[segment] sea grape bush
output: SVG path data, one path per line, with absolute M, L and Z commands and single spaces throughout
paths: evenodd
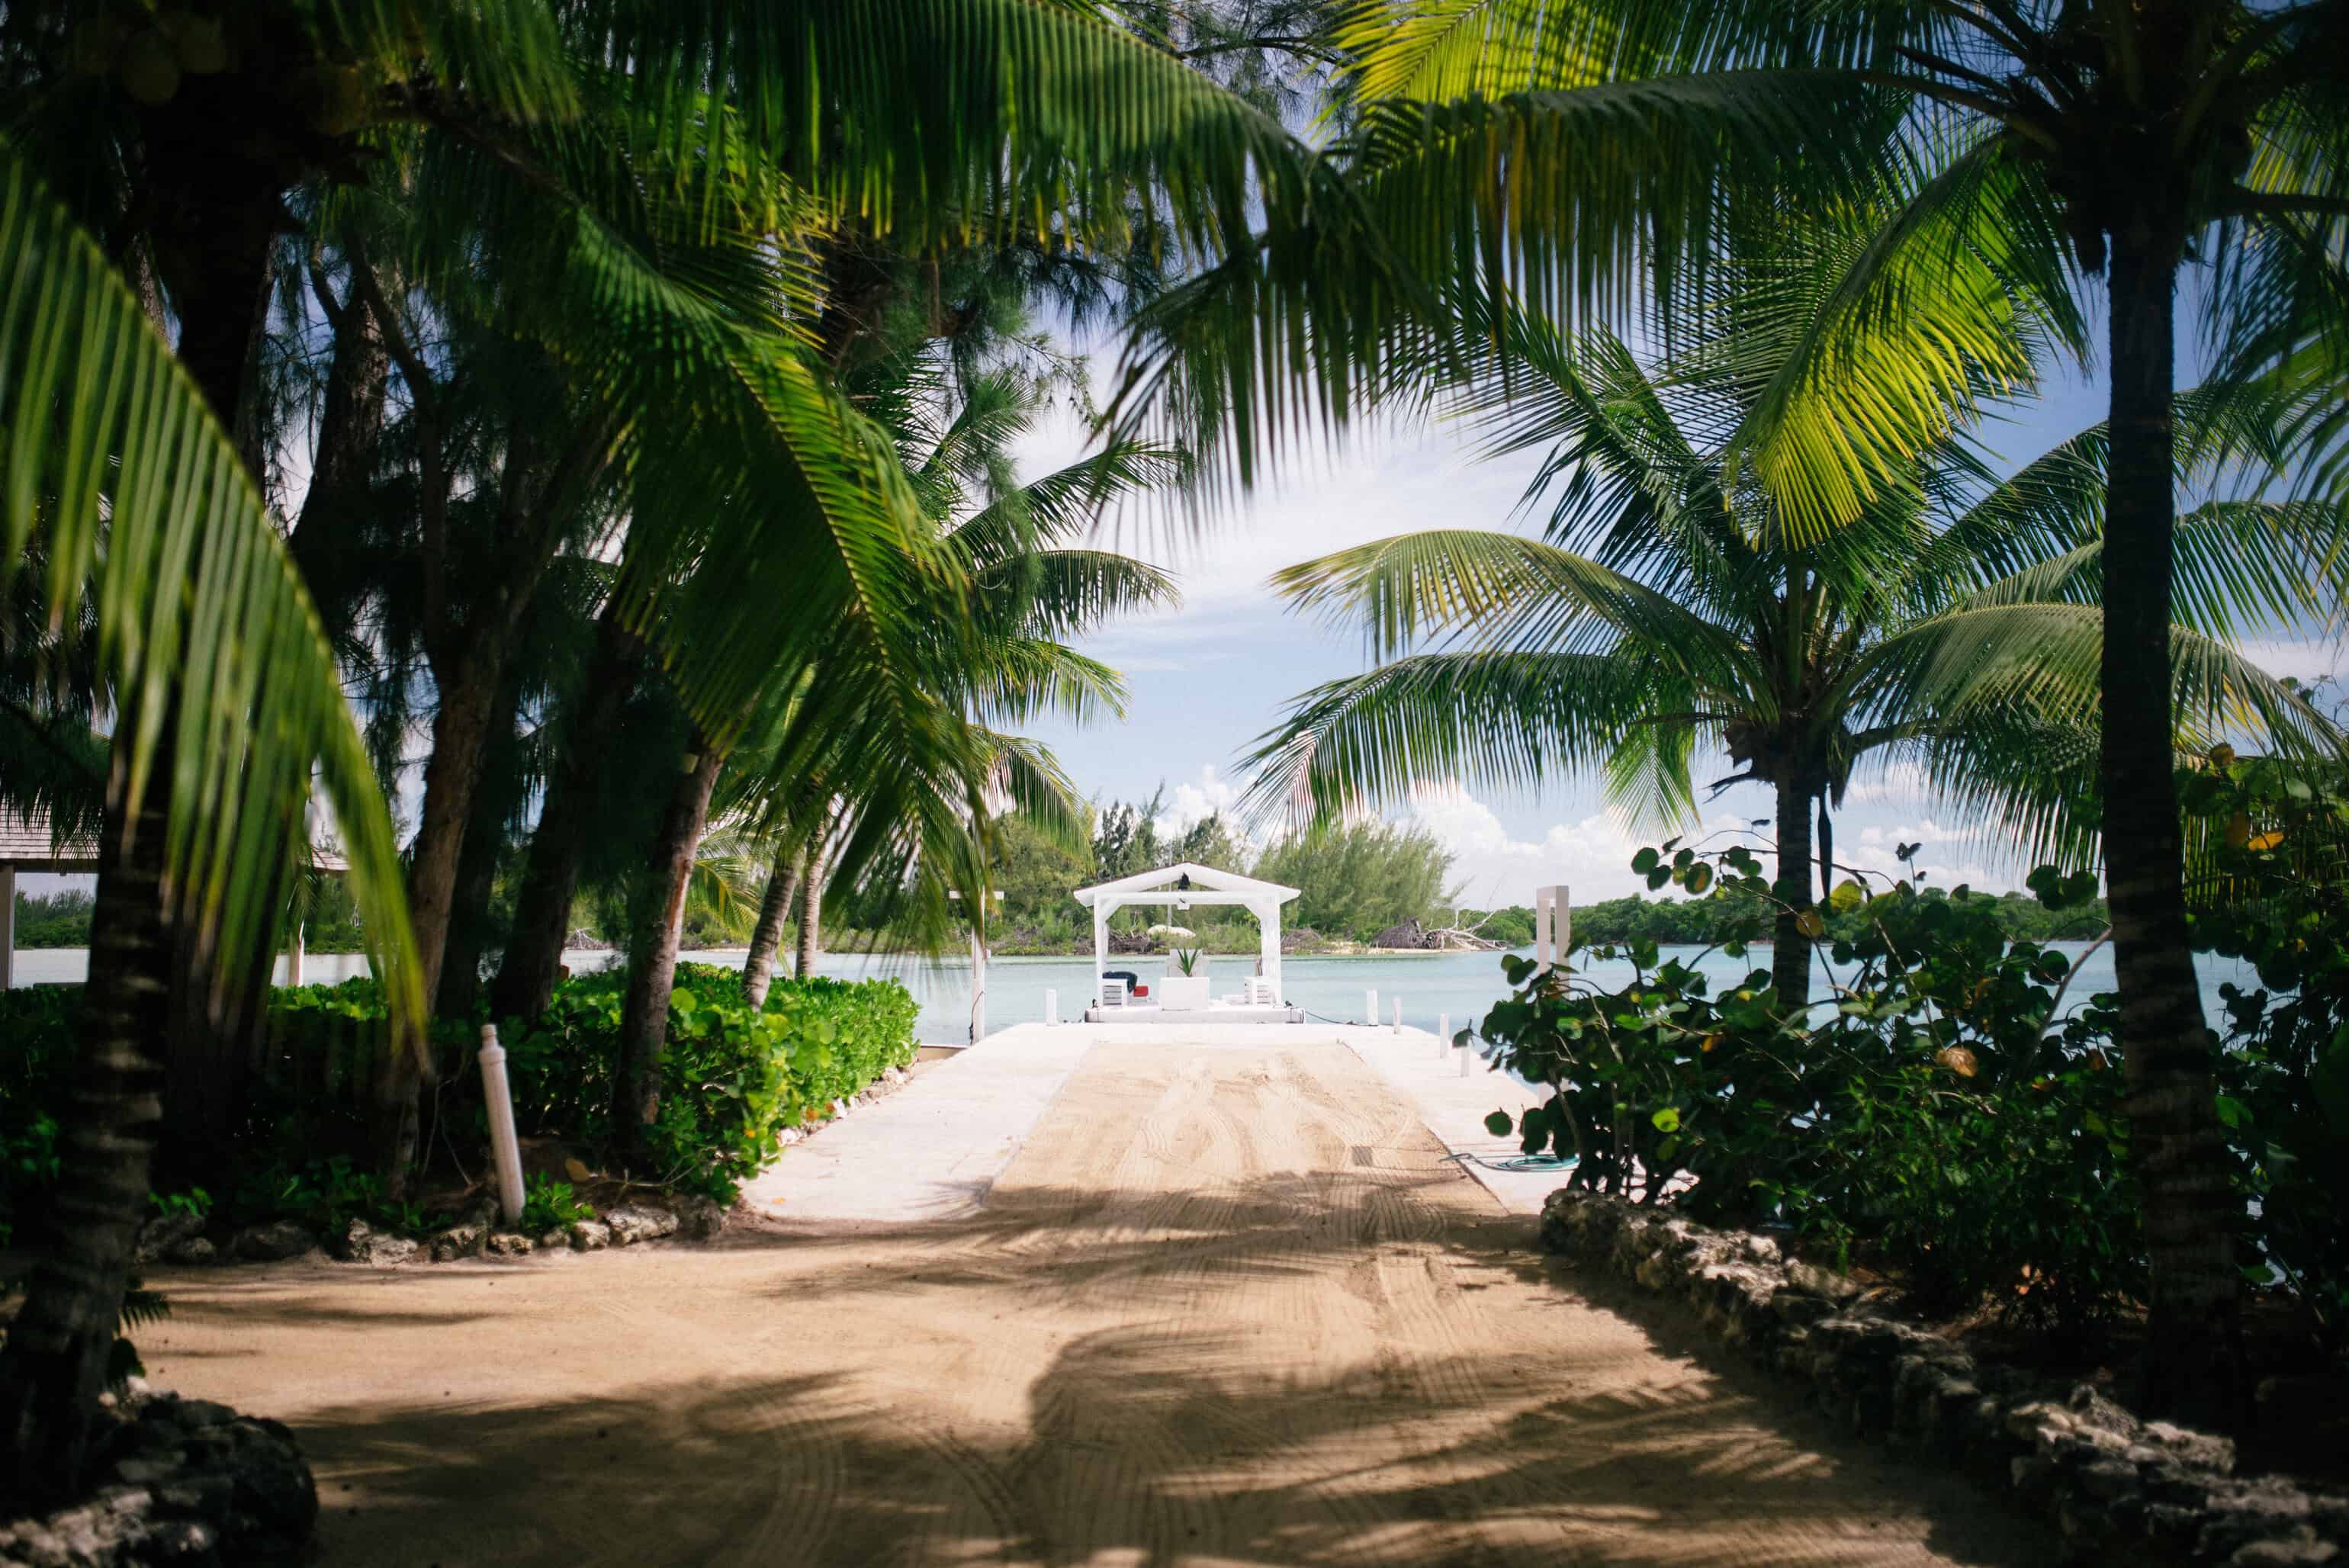
M 2349 795 L 2337 770 L 2287 766 L 2271 758 L 2239 758 L 2223 748 L 2179 775 L 2179 793 L 2202 872 L 2190 887 L 2195 944 L 2254 965 L 2259 987 L 2221 986 L 2230 1022 L 2229 1048 L 2220 1055 L 2219 1115 L 2237 1152 L 2247 1197 L 2243 1259 L 2256 1282 L 2279 1274 L 2304 1306 L 2314 1340 L 2329 1355 L 2349 1346 Z
M 1494 1063 L 1557 1091 L 1516 1124 L 1525 1148 L 1577 1156 L 1572 1182 L 1734 1222 L 1785 1224 L 1818 1243 L 1893 1268 L 1927 1311 L 1960 1311 L 1988 1298 L 2013 1317 L 2066 1335 L 2083 1334 L 2138 1288 L 2141 1272 L 2110 999 L 2065 995 L 2070 960 L 2033 942 L 2008 940 L 1991 899 L 1923 898 L 1906 879 L 1873 893 L 1855 880 L 1837 887 L 1828 903 L 1836 915 L 1866 917 L 1861 935 L 1828 941 L 1823 914 L 1804 923 L 1835 963 L 1836 982 L 1826 998 L 1789 1017 L 1761 966 L 1718 995 L 1693 960 L 1665 956 L 1652 941 L 1572 951 L 1631 960 L 1634 979 L 1609 991 L 1565 965 L 1543 976 L 1522 956 L 1503 961 L 1515 994 L 1492 1008 L 1482 1028 Z M 1769 897 L 1760 859 L 1742 846 L 1707 853 L 1671 844 L 1640 851 L 1633 869 L 1700 896 Z M 2086 901 L 2094 880 L 2046 872 L 2033 885 L 2051 907 Z

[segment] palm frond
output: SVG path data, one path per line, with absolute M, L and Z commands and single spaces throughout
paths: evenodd
M 94 241 L 74 226 L 9 149 L 0 150 L 0 529 L 6 535 L 0 593 L 7 592 L 36 528 L 47 544 L 45 595 L 53 628 L 67 624 L 91 603 L 96 652 L 126 724 L 114 739 L 133 799 L 157 771 L 169 782 L 167 866 L 182 909 L 204 916 L 223 964 L 241 965 L 268 952 L 276 934 L 274 863 L 316 778 L 334 810 L 362 918 L 404 1043 L 420 1043 L 424 1011 L 392 828 L 319 622 L 261 498 L 232 444 Z

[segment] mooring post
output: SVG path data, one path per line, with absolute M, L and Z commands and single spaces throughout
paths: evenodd
M 1444 1058 L 1453 1047 L 1448 1013 L 1439 1015 L 1439 1028 L 1437 1034 L 1437 1057 L 1439 1060 Z
M 1368 989 L 1365 993 L 1365 1009 L 1364 1014 L 1365 1023 L 1371 1026 L 1375 1026 L 1378 1021 L 1378 994 L 1375 989 Z

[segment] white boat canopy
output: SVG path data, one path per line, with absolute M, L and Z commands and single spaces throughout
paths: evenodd
M 1280 995 L 1280 908 L 1299 895 L 1299 890 L 1191 862 L 1181 862 L 1075 891 L 1074 900 L 1092 909 L 1097 996 L 1102 974 L 1109 966 L 1107 919 L 1120 908 L 1135 905 L 1184 909 L 1195 906 L 1243 906 L 1256 914 L 1260 926 L 1260 966 L 1262 976 L 1272 984 L 1276 995 Z

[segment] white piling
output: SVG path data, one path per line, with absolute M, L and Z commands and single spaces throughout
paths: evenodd
M 1057 989 L 1047 987 L 1044 992 L 1043 1022 L 1048 1026 L 1058 1025 L 1057 1009 Z
M 1403 1032 L 1402 1007 L 1402 1001 L 1398 998 L 1394 1002 L 1393 1021 L 1394 1032 L 1399 1036 Z
M 1368 989 L 1365 993 L 1364 1020 L 1368 1026 L 1375 1026 L 1378 1020 L 1378 995 L 1375 989 Z
M 1439 1027 L 1437 1035 L 1437 1058 L 1442 1059 L 1453 1049 L 1452 1034 L 1449 1026 L 1449 1016 L 1446 1013 L 1439 1015 Z
M 1459 1072 L 1461 1077 L 1465 1078 L 1472 1076 L 1473 1069 L 1478 1059 L 1474 1045 L 1461 1048 Z
M 509 1224 L 519 1222 L 524 1206 L 524 1185 L 506 1068 L 506 1054 L 498 1041 L 495 1025 L 482 1025 L 479 1056 L 503 1217 Z

